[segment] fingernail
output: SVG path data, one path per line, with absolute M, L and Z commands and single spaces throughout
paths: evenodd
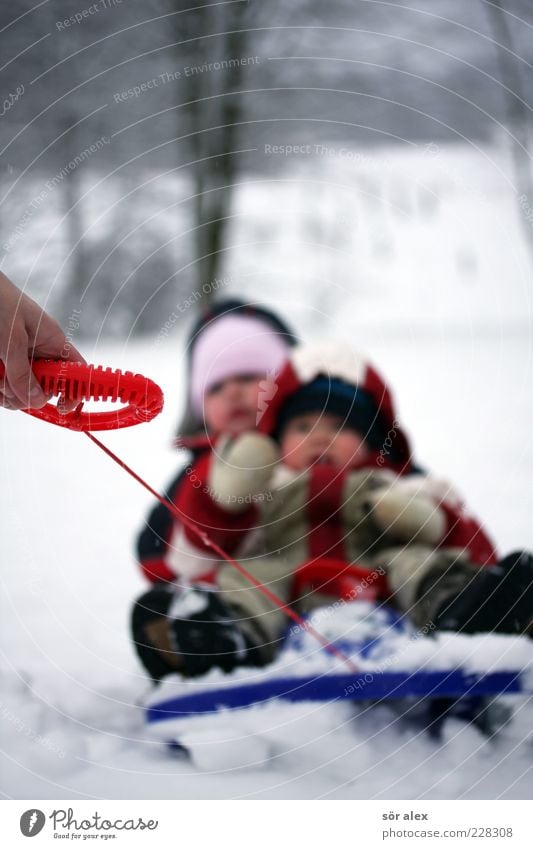
M 38 406 L 36 405 L 42 406 L 46 403 L 46 399 L 41 389 L 37 386 L 38 387 L 34 387 L 30 390 L 29 397 L 31 402 L 33 406 Z

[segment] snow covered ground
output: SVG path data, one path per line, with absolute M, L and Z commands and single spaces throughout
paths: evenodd
M 127 639 L 130 601 L 145 588 L 134 561 L 132 540 L 151 502 L 150 497 L 82 435 L 56 429 L 20 413 L 3 413 L 0 436 L 2 543 L 2 660 L 0 708 L 3 795 L 19 798 L 529 798 L 531 789 L 533 704 L 517 699 L 515 720 L 491 743 L 472 728 L 450 721 L 443 746 L 393 723 L 387 709 L 354 711 L 349 705 L 308 705 L 259 711 L 254 721 L 269 740 L 274 756 L 266 765 L 204 771 L 168 753 L 146 735 L 140 704 L 148 686 Z M 312 174 L 294 170 L 292 184 L 261 186 L 261 198 L 270 197 L 261 220 L 257 186 L 245 187 L 237 200 L 243 222 L 232 231 L 225 293 L 241 292 L 280 306 L 305 336 L 337 334 L 369 354 L 394 385 L 401 418 L 412 437 L 421 463 L 454 481 L 478 516 L 488 524 L 501 551 L 533 546 L 532 354 L 531 343 L 530 270 L 509 183 L 492 155 L 454 150 L 383 161 L 382 169 L 360 162 L 352 184 L 335 189 L 334 170 L 342 166 L 341 158 L 324 164 L 324 189 L 304 189 Z M 162 488 L 180 461 L 169 447 L 183 392 L 180 332 L 169 340 L 85 346 L 89 360 L 143 372 L 162 384 L 168 401 L 162 415 L 151 423 L 102 438 L 156 487 Z M 337 244 L 339 210 L 356 203 L 356 233 L 341 250 Z M 370 226 L 366 217 L 369 193 L 386 210 L 386 227 Z M 329 245 L 317 234 L 305 237 L 304 222 L 333 234 Z M 309 296 L 309 287 L 324 293 L 319 307 Z M 261 221 L 269 243 L 259 246 Z M 279 209 L 279 230 L 272 236 L 272 224 Z

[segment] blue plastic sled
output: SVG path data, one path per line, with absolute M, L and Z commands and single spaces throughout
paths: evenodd
M 160 697 L 155 693 L 146 709 L 146 718 L 149 725 L 163 730 L 165 721 L 173 719 L 172 728 L 176 729 L 176 721 L 251 708 L 271 702 L 333 702 L 342 700 L 379 702 L 383 700 L 414 699 L 439 706 L 437 713 L 445 713 L 449 705 L 470 700 L 474 712 L 491 697 L 504 694 L 533 694 L 533 645 L 529 639 L 489 635 L 481 638 L 452 635 L 435 639 L 419 635 L 389 607 L 362 602 L 354 602 L 334 611 L 334 615 L 317 619 L 315 625 L 361 668 L 361 673 L 351 673 L 332 661 L 330 669 L 323 659 L 318 669 L 309 668 L 309 657 L 317 657 L 316 646 L 306 632 L 289 632 L 277 662 L 263 669 L 241 670 L 238 676 L 221 676 L 218 680 L 179 682 L 175 693 L 164 687 Z M 451 645 L 453 657 L 464 650 L 465 662 L 449 668 L 432 668 L 432 652 L 443 654 Z M 472 671 L 468 662 L 480 649 L 487 657 L 487 647 L 492 649 L 486 672 Z M 421 668 L 412 667 L 421 653 L 408 655 L 415 644 L 422 652 Z M 404 669 L 390 663 L 396 656 L 409 667 Z M 305 663 L 298 663 L 300 655 Z

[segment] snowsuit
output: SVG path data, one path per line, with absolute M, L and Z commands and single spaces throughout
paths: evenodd
M 272 467 L 276 449 L 270 439 L 255 433 L 219 442 L 216 452 L 196 467 L 201 488 L 185 482 L 178 501 L 181 510 L 282 600 L 290 602 L 295 570 L 303 563 L 325 557 L 359 565 L 371 572 L 384 569 L 394 604 L 418 626 L 428 625 L 428 617 L 452 591 L 466 584 L 477 566 L 495 562 L 495 552 L 479 526 L 464 515 L 464 510 L 450 487 L 420 474 L 399 475 L 391 470 L 372 467 L 344 471 L 318 465 L 297 473 L 278 463 L 270 481 L 260 481 L 254 467 L 253 484 L 246 465 Z M 196 562 L 215 570 L 220 600 L 233 612 L 242 631 L 271 658 L 287 622 L 284 614 L 229 564 L 212 559 L 212 552 L 187 531 L 189 552 L 196 550 Z M 324 595 L 314 594 L 294 603 L 305 612 L 325 603 Z M 430 581 L 431 591 L 421 595 L 420 588 Z
M 182 529 L 166 506 L 157 501 L 150 512 L 136 540 L 137 561 L 143 575 L 150 584 L 175 581 L 183 572 L 179 558 L 179 541 L 182 536 Z M 179 470 L 164 492 L 165 498 L 178 505 L 181 487 L 185 484 L 190 476 L 194 478 L 197 473 L 197 463 L 211 453 L 212 443 L 205 436 L 180 439 L 180 446 L 190 451 L 188 461 L 184 467 Z M 208 578 L 209 566 L 206 566 L 204 577 Z M 202 570 L 195 569 L 195 576 L 199 577 Z M 198 567 L 198 559 L 195 565 Z
M 381 448 L 375 448 L 362 469 L 338 470 L 319 465 L 298 474 L 277 463 L 276 444 L 265 435 L 253 434 L 217 442 L 215 451 L 198 454 L 174 492 L 174 501 L 184 514 L 281 598 L 290 601 L 295 568 L 307 560 L 324 556 L 362 565 L 370 571 L 384 568 L 395 604 L 418 624 L 426 625 L 442 600 L 468 583 L 475 568 L 497 561 L 493 547 L 478 523 L 468 515 L 450 487 L 427 478 L 412 464 L 408 442 L 397 422 L 389 390 L 372 367 L 351 352 L 339 356 L 338 348 L 303 347 L 296 350 L 277 381 L 277 395 L 263 412 L 259 427 L 266 434 L 274 432 L 281 404 L 296 389 L 320 373 L 334 374 L 371 393 L 379 413 L 377 432 L 381 434 Z M 142 562 L 146 575 L 152 579 L 178 576 L 177 584 L 216 576 L 217 596 L 250 644 L 257 647 L 264 663 L 272 658 L 287 623 L 284 615 L 229 565 L 213 558 L 213 553 L 188 527 L 173 526 L 162 542 L 164 559 Z M 170 605 L 169 594 L 159 587 L 156 607 L 161 616 Z M 322 596 L 300 602 L 302 611 L 324 603 Z M 169 646 L 161 658 L 171 658 Z M 143 605 L 149 609 L 148 596 Z

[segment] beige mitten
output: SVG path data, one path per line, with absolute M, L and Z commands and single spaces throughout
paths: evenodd
M 250 431 L 237 437 L 223 437 L 217 444 L 209 476 L 209 485 L 211 497 L 222 507 L 232 512 L 242 512 L 265 491 L 279 458 L 279 447 L 270 437 Z
M 371 511 L 372 519 L 381 531 L 403 542 L 436 545 L 442 540 L 446 527 L 446 521 L 443 511 L 427 493 L 414 491 L 411 487 L 405 486 L 398 482 L 372 492 L 368 500 Z

